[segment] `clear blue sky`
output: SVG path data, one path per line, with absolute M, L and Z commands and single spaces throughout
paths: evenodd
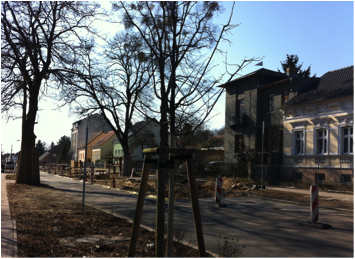
M 234 63 L 240 63 L 243 58 L 263 57 L 264 68 L 274 70 L 281 69 L 280 61 L 284 61 L 287 54 L 297 54 L 306 69 L 311 64 L 311 72 L 320 76 L 329 71 L 353 65 L 354 61 L 354 5 L 352 1 L 314 2 L 265 2 L 236 2 L 232 23 L 240 24 L 229 37 L 233 45 L 222 45 L 228 52 L 228 61 Z M 71 123 L 78 119 L 73 116 L 69 116 L 69 109 L 65 108 L 60 112 L 54 111 L 51 101 L 40 103 L 39 123 L 35 127 L 35 133 L 38 139 L 45 141 L 48 145 L 52 141 L 56 143 L 61 136 L 65 135 L 70 136 Z M 1 140 L 3 151 L 10 152 L 12 143 L 15 152 L 19 151 L 20 143 L 15 141 L 21 138 L 21 124 L 19 120 L 7 124 L 2 117 L 1 128 Z M 211 120 L 210 127 L 219 128 L 224 125 L 225 101 L 223 95 L 217 105 L 214 114 L 220 114 Z M 232 2 L 222 2 L 226 10 L 215 22 L 220 23 L 226 20 L 228 12 L 232 6 Z M 243 76 L 261 67 L 250 65 L 242 71 Z M 225 59 L 219 59 L 215 63 L 221 63 Z

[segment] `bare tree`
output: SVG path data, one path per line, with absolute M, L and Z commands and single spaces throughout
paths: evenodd
M 154 84 L 155 95 L 160 102 L 159 110 L 154 110 L 161 115 L 161 147 L 168 147 L 168 127 L 170 123 L 170 130 L 173 135 L 179 135 L 176 131 L 175 114 L 179 112 L 198 116 L 202 119 L 196 128 L 201 125 L 210 114 L 223 90 L 216 87 L 225 75 L 229 75 L 225 81 L 232 79 L 240 70 L 255 59 L 243 60 L 241 65 L 237 65 L 236 70 L 231 73 L 226 72 L 216 79 L 209 76 L 214 67 L 213 60 L 216 53 L 224 53 L 219 47 L 221 41 L 231 42 L 224 36 L 232 29 L 237 26 L 230 24 L 233 10 L 231 12 L 229 21 L 219 29 L 212 21 L 213 16 L 221 11 L 221 6 L 216 2 L 181 2 L 173 1 L 169 2 L 142 2 L 128 3 L 122 2 L 118 4 L 114 3 L 114 8 L 123 9 L 124 13 L 123 23 L 127 29 L 134 29 L 139 32 L 154 60 L 157 66 L 157 71 Z
M 150 2 L 122 2 L 114 3 L 113 7 L 117 10 L 123 10 L 123 23 L 126 29 L 137 30 L 148 47 L 147 51 L 151 56 L 157 67 L 153 84 L 156 99 L 161 103 L 159 109 L 153 111 L 160 114 L 160 122 L 161 126 L 160 135 L 161 139 L 160 147 L 169 147 L 169 128 L 171 135 L 171 146 L 175 146 L 175 137 L 188 132 L 176 133 L 176 113 L 187 114 L 191 116 L 199 116 L 201 120 L 194 130 L 203 124 L 212 111 L 223 90 L 215 86 L 230 80 L 244 67 L 251 62 L 259 59 L 253 59 L 243 60 L 241 65 L 237 65 L 236 69 L 231 74 L 226 71 L 216 78 L 209 76 L 214 66 L 213 61 L 215 54 L 223 52 L 219 47 L 222 41 L 230 42 L 225 36 L 235 26 L 230 24 L 233 7 L 228 22 L 220 27 L 213 24 L 213 17 L 221 11 L 221 5 L 217 2 L 196 2 L 188 1 L 184 2 L 172 1 Z M 171 182 L 169 189 L 169 226 L 173 223 L 171 209 L 173 205 L 173 171 L 169 178 Z M 163 242 L 163 232 L 160 225 L 157 229 L 157 237 L 156 256 L 163 256 L 163 251 L 160 247 Z M 172 256 L 172 229 L 168 226 L 168 251 L 167 256 Z M 158 175 L 158 186 L 163 186 L 164 176 Z M 158 202 L 163 200 L 163 191 L 158 188 Z M 164 219 L 164 212 L 158 208 L 159 218 Z M 140 111 L 150 110 L 150 107 L 146 107 Z
M 208 128 L 206 122 L 198 127 L 196 127 L 200 122 L 200 118 L 194 116 L 190 116 L 186 117 L 185 115 L 177 114 L 176 121 L 176 131 L 178 134 L 182 132 L 186 134 L 177 135 L 176 140 L 176 146 L 180 148 L 184 148 L 201 146 L 204 143 L 213 135 L 213 131 Z
M 124 164 L 123 175 L 129 175 L 131 167 L 128 140 L 129 132 L 132 121 L 136 120 L 135 108 L 140 95 L 144 95 L 150 85 L 150 79 L 152 75 L 151 65 L 146 56 L 142 51 L 143 46 L 134 34 L 125 34 L 117 34 L 113 39 L 109 41 L 107 48 L 103 48 L 105 52 L 95 53 L 94 42 L 90 41 L 84 42 L 85 46 L 78 54 L 81 58 L 77 62 L 75 66 L 69 67 L 57 74 L 57 80 L 63 89 L 61 93 L 61 100 L 66 104 L 77 105 L 76 112 L 83 117 L 98 111 L 103 115 L 108 124 L 115 133 L 124 151 Z
M 225 133 L 225 126 L 220 127 L 222 128 L 216 129 L 215 128 L 214 132 L 217 136 L 220 135 L 224 135 Z
M 35 145 L 36 137 L 34 131 L 38 108 L 38 102 L 46 89 L 51 77 L 58 67 L 61 67 L 64 63 L 73 62 L 76 43 L 82 30 L 90 31 L 87 21 L 92 21 L 96 14 L 98 5 L 86 2 L 52 1 L 21 1 L 1 2 L 1 39 L 2 43 L 1 56 L 1 76 L 2 82 L 1 89 L 2 99 L 1 97 L 2 111 L 11 118 L 13 108 L 22 108 L 22 140 L 20 157 L 16 177 L 16 183 L 40 184 L 38 157 Z
M 150 123 L 156 123 L 151 121 L 153 120 L 148 119 L 139 123 L 142 123 L 141 127 L 140 127 L 136 129 L 132 128 L 133 131 L 131 132 L 130 139 L 130 146 L 134 148 L 135 147 L 139 147 L 143 150 L 145 148 L 152 148 L 158 146 L 158 144 L 156 141 L 155 136 L 152 130 L 149 126 Z

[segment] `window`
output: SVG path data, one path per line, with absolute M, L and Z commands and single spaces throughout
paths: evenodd
M 238 153 L 243 151 L 243 146 L 242 135 L 235 135 L 235 153 Z
M 315 182 L 325 182 L 325 174 L 323 173 L 316 173 L 315 176 Z
M 244 115 L 245 113 L 245 101 L 244 99 L 240 99 L 239 102 L 239 115 Z
M 353 154 L 353 127 L 346 127 L 348 128 L 343 128 L 343 141 L 342 139 L 343 145 L 343 154 Z
M 282 96 L 282 104 L 286 104 L 289 100 L 289 90 L 284 90 Z
M 352 184 L 351 178 L 351 174 L 342 174 L 341 177 L 341 183 L 344 184 Z
M 293 181 L 303 182 L 302 181 L 302 173 L 297 172 L 293 172 L 292 175 Z
M 295 134 L 295 154 L 297 155 L 301 155 L 303 154 L 304 146 L 304 135 L 303 131 L 296 131 Z
M 318 130 L 317 133 L 317 153 L 321 155 L 327 154 L 327 131 L 325 130 Z
M 274 94 L 270 94 L 269 97 L 269 106 L 268 110 L 269 112 L 273 112 L 274 110 Z

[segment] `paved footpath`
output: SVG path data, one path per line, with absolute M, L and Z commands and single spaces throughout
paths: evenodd
M 354 202 L 354 195 L 349 193 L 341 193 L 322 191 L 323 190 L 319 191 L 319 196 L 321 196 L 323 198 L 333 200 L 339 200 L 351 202 Z M 272 187 L 271 187 L 267 186 L 266 188 L 272 190 L 276 190 L 285 192 L 289 192 L 296 193 L 304 195 L 310 195 L 310 190 L 301 189 L 293 188 Z
M 17 250 L 17 243 L 16 222 L 11 219 L 9 204 L 8 200 L 6 184 L 15 181 L 5 180 L 6 173 L 1 173 L 1 257 L 12 257 L 10 258 L 18 257 Z
M 320 208 L 320 223 L 330 224 L 333 229 L 316 229 L 298 224 L 309 220 L 309 207 L 296 204 L 253 198 L 244 197 L 242 198 L 229 198 L 221 201 L 229 206 L 225 208 L 219 208 L 215 206 L 212 199 L 199 199 L 203 228 L 204 238 L 207 250 L 222 255 L 218 247 L 223 247 L 225 238 L 232 244 L 232 248 L 240 249 L 245 257 L 353 257 L 353 211 L 342 211 L 324 208 Z M 122 218 L 130 219 L 134 217 L 137 196 L 132 194 L 88 184 L 86 187 L 85 202 L 90 205 Z M 179 229 L 184 235 L 184 240 L 190 244 L 196 245 L 196 241 L 190 200 L 176 200 L 174 217 L 175 229 Z M 83 183 L 47 174 L 41 172 L 41 182 L 48 184 L 64 192 L 81 201 L 82 195 Z M 142 223 L 148 229 L 155 229 L 156 211 L 156 200 L 147 197 L 144 204 Z

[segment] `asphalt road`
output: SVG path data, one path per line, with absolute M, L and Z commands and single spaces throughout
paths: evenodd
M 309 220 L 309 207 L 305 206 L 250 197 L 223 199 L 223 203 L 229 206 L 225 208 L 219 208 L 214 205 L 212 199 L 199 199 L 201 212 L 205 243 L 208 251 L 219 254 L 218 245 L 223 246 L 226 237 L 231 244 L 233 248 L 238 248 L 245 257 L 353 257 L 353 212 L 340 211 L 320 208 L 319 222 L 332 225 L 332 229 L 320 229 L 299 225 Z M 137 196 L 132 194 L 109 189 L 94 185 L 86 184 L 85 202 L 101 209 L 127 219 L 132 219 L 135 211 Z M 175 209 L 174 220 L 176 228 L 183 232 L 185 241 L 196 246 L 196 240 L 194 230 L 192 210 L 190 201 L 181 201 L 175 201 Z M 41 181 L 69 194 L 81 201 L 82 197 L 83 183 L 59 177 L 45 173 L 41 173 Z M 155 198 L 146 198 L 141 224 L 150 229 L 155 229 L 156 204 Z

